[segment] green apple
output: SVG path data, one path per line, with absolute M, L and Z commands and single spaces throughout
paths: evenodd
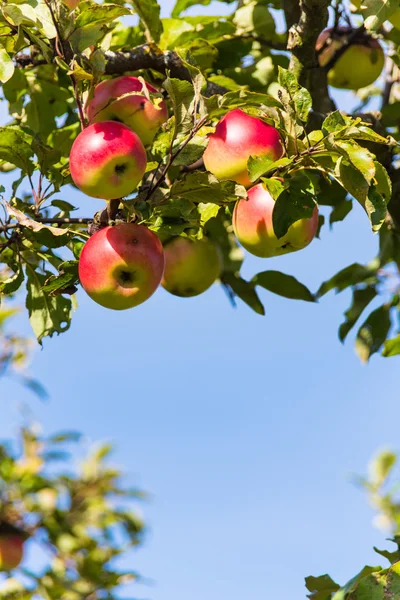
M 207 237 L 197 241 L 193 241 L 188 238 L 180 237 L 175 237 L 164 246 L 165 258 L 165 270 L 162 285 L 167 291 L 174 295 L 184 297 L 189 297 L 196 296 L 204 292 L 213 284 L 220 274 L 221 268 L 221 260 L 219 250 Z

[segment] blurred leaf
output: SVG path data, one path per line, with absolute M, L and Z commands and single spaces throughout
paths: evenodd
M 312 600 L 330 600 L 333 593 L 341 587 L 333 581 L 328 574 L 317 577 L 310 576 L 305 578 L 306 588 L 312 593 L 306 596 Z
M 370 279 L 376 279 L 375 269 L 373 269 L 357 263 L 353 263 L 336 274 L 330 279 L 324 282 L 320 287 L 316 295 L 319 298 L 334 288 L 338 293 L 350 286 L 360 283 L 366 282 Z
M 313 295 L 306 286 L 299 282 L 292 276 L 287 275 L 278 271 L 265 271 L 254 276 L 252 282 L 274 293 L 284 297 L 298 300 L 302 300 L 310 302 L 315 302 L 315 299 Z
M 149 41 L 159 42 L 163 29 L 160 17 L 160 7 L 156 0 L 130 0 L 139 16 L 139 17 L 145 28 L 146 35 Z
M 257 294 L 254 289 L 254 283 L 246 281 L 237 274 L 234 273 L 224 272 L 221 280 L 223 284 L 229 286 L 233 293 L 240 298 L 258 314 L 265 315 L 265 310 Z
M 389 332 L 391 325 L 389 306 L 383 305 L 371 313 L 358 331 L 356 341 L 356 351 L 362 362 L 367 362 L 372 354 L 377 353 L 385 341 Z
M 377 294 L 376 286 L 368 286 L 361 289 L 353 289 L 353 298 L 352 303 L 348 310 L 345 313 L 345 321 L 340 325 L 339 332 L 339 339 L 343 342 L 350 331 L 353 327 L 364 310 Z
M 71 312 L 71 301 L 63 296 L 52 297 L 43 293 L 42 288 L 47 278 L 47 276 L 35 271 L 33 267 L 28 263 L 26 263 L 27 279 L 27 291 L 26 304 L 29 314 L 31 325 L 39 343 L 42 344 L 43 338 L 47 336 L 52 337 L 54 333 L 58 334 L 67 330 L 70 326 Z
M 5 49 L 0 46 L 0 82 L 4 83 L 8 81 L 13 76 L 15 68 L 13 62 L 11 58 Z
M 384 346 L 382 353 L 383 356 L 388 357 L 394 356 L 400 354 L 400 335 L 397 336 L 391 339 L 385 341 Z

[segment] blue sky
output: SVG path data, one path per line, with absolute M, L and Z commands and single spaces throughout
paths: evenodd
M 305 597 L 304 576 L 328 572 L 342 583 L 366 564 L 380 564 L 372 545 L 384 546 L 384 536 L 371 526 L 372 513 L 360 491 L 350 483 L 350 474 L 363 472 L 372 453 L 385 445 L 398 449 L 398 360 L 375 357 L 364 367 L 354 354 L 352 340 L 342 347 L 336 332 L 350 295 L 328 296 L 316 305 L 286 300 L 265 292 L 260 294 L 266 306 L 266 316 L 261 318 L 241 303 L 234 311 L 218 285 L 195 299 L 178 299 L 160 289 L 148 302 L 128 312 L 111 312 L 95 304 L 80 290 L 78 297 L 79 305 L 69 333 L 44 342 L 44 348 L 36 352 L 30 371 L 46 385 L 52 399 L 43 404 L 11 380 L 1 380 L 0 438 L 9 437 L 16 431 L 27 405 L 33 418 L 41 421 L 46 432 L 68 428 L 84 431 L 88 444 L 103 439 L 117 444 L 114 460 L 126 470 L 128 479 L 151 492 L 152 500 L 142 508 L 150 530 L 144 547 L 128 558 L 126 563 L 154 580 L 153 587 L 136 586 L 125 595 L 158 600 L 232 600 L 274 598 L 289 600 Z M 269 260 L 246 256 L 243 272 L 246 277 L 267 269 L 278 269 L 295 276 L 315 290 L 321 281 L 354 261 L 366 262 L 375 255 L 377 244 L 363 210 L 357 204 L 345 222 L 323 230 L 322 237 L 302 252 Z M 81 215 L 91 215 L 102 204 L 68 188 L 58 196 L 79 206 Z M 25 316 L 17 322 L 21 331 L 30 332 Z M 215 6 L 202 9 L 210 15 Z M 165 14 L 171 3 L 163 2 Z

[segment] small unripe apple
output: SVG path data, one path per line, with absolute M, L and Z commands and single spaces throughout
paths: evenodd
M 372 84 L 380 75 L 384 66 L 385 57 L 383 49 L 377 40 L 366 34 L 356 40 L 352 41 L 328 73 L 328 83 L 332 86 L 338 88 L 356 90 Z M 319 52 L 319 64 L 323 67 L 327 65 L 338 50 L 345 44 L 352 33 L 352 29 L 347 27 L 341 27 L 336 30 L 330 28 L 323 31 L 318 38 L 316 48 Z
M 75 9 L 78 5 L 80 1 L 81 0 L 64 0 L 64 2 L 66 5 L 71 11 Z
M 146 98 L 143 92 L 143 85 L 138 78 L 130 76 L 122 76 L 114 79 L 105 80 L 97 85 L 94 91 L 94 96 L 87 106 L 86 111 L 90 123 L 112 120 L 121 122 L 129 127 L 138 135 L 145 146 L 151 144 L 159 128 L 168 118 L 168 112 L 166 104 L 163 100 L 157 105 Z M 146 82 L 147 89 L 151 93 L 158 93 L 155 87 Z M 121 98 L 119 97 L 132 92 L 139 93 Z
M 23 549 L 24 539 L 22 536 L 15 534 L 2 534 L 0 537 L 0 570 L 4 570 L 8 571 L 17 568 L 23 559 Z
M 138 136 L 126 126 L 121 123 L 110 121 L 92 124 L 79 133 L 72 146 L 70 154 L 70 170 L 72 178 L 77 187 L 87 195 L 108 200 L 121 198 L 133 192 L 144 175 L 147 162 L 145 149 Z
M 248 115 L 238 108 L 226 114 L 219 122 L 214 133 L 209 136 L 209 142 L 203 156 L 206 169 L 221 180 L 232 180 L 247 187 L 251 185 L 247 169 L 247 163 L 250 156 L 266 156 L 275 161 L 282 157 L 284 151 L 281 136 L 275 128 L 258 118 Z
M 275 202 L 267 189 L 261 183 L 248 190 L 248 199 L 241 199 L 236 203 L 233 215 L 233 226 L 236 237 L 244 248 L 256 256 L 266 258 L 285 254 L 305 248 L 314 239 L 318 226 L 318 207 L 314 209 L 312 217 L 308 219 L 302 219 L 292 224 L 286 234 L 278 239 L 274 232 L 272 216 Z
M 196 296 L 206 291 L 215 281 L 219 277 L 221 269 L 221 259 L 220 254 L 217 248 L 207 237 L 197 241 L 193 241 L 187 238 L 181 237 L 176 237 L 166 244 L 164 248 L 165 256 L 165 270 L 162 285 L 167 291 L 174 295 L 184 297 L 189 297 Z
M 162 245 L 157 235 L 144 226 L 131 223 L 121 223 L 112 227 L 108 226 L 98 231 L 88 240 L 83 249 L 79 261 L 79 278 L 84 289 L 93 300 L 104 307 L 116 310 L 122 310 L 134 307 L 144 302 L 155 292 L 161 281 L 164 269 L 164 254 Z

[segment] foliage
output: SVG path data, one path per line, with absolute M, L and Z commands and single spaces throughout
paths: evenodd
M 46 600 L 61 598 L 69 600 L 117 598 L 123 586 L 139 578 L 135 570 L 119 570 L 116 558 L 141 543 L 143 535 L 143 522 L 132 510 L 132 502 L 143 499 L 143 494 L 135 489 L 126 489 L 121 484 L 121 473 L 106 462 L 111 449 L 108 445 L 97 447 L 83 460 L 77 470 L 74 465 L 74 456 L 68 449 L 71 443 L 76 444 L 81 436 L 74 432 L 63 432 L 47 437 L 38 434 L 34 428 L 21 430 L 19 442 L 0 445 L 0 536 L 6 536 L 9 531 L 16 532 L 26 540 L 24 545 L 32 549 L 30 556 L 44 556 L 45 561 L 34 561 L 32 567 L 26 558 L 11 574 L 0 575 L 0 597 L 11 599 L 23 598 L 27 600 L 40 597 Z
M 366 566 L 353 578 L 342 587 L 337 584 L 327 574 L 317 577 L 306 577 L 306 586 L 310 593 L 307 597 L 314 600 L 362 600 L 367 598 L 371 600 L 387 600 L 399 597 L 400 591 L 400 505 L 398 497 L 398 481 L 390 486 L 390 479 L 399 456 L 389 450 L 384 450 L 374 457 L 369 466 L 369 473 L 367 478 L 357 478 L 357 482 L 367 492 L 370 503 L 377 509 L 378 513 L 374 520 L 375 524 L 386 531 L 393 531 L 393 537 L 390 541 L 398 547 L 394 550 L 390 551 L 374 548 L 376 553 L 390 562 L 390 567 L 383 568 L 379 566 L 374 567 Z
M 0 4 L 0 77 L 10 116 L 9 124 L 0 128 L 0 171 L 14 174 L 14 181 L 3 197 L 5 216 L 0 223 L 0 254 L 5 269 L 0 279 L 1 295 L 13 294 L 25 287 L 26 305 L 37 341 L 66 331 L 70 325 L 74 295 L 78 287 L 77 258 L 88 235 L 86 223 L 135 219 L 157 232 L 163 242 L 175 234 L 198 238 L 208 234 L 221 249 L 225 261 L 220 279 L 232 298 L 238 296 L 259 314 L 265 314 L 256 290 L 258 285 L 282 296 L 306 300 L 319 299 L 330 290 L 353 289 L 353 300 L 339 333 L 342 342 L 370 303 L 384 291 L 381 306 L 371 312 L 358 329 L 355 348 L 363 361 L 382 348 L 384 357 L 400 353 L 400 332 L 391 337 L 399 307 L 397 274 L 400 263 L 398 178 L 397 162 L 399 105 L 394 74 L 400 33 L 381 24 L 395 11 L 388 2 L 384 14 L 377 0 L 363 2 L 367 28 L 386 42 L 389 68 L 387 88 L 359 91 L 364 106 L 373 91 L 382 95 L 382 113 L 346 114 L 332 109 L 321 115 L 320 107 L 329 96 L 323 67 L 317 87 L 307 76 L 308 53 L 315 64 L 314 44 L 302 44 L 299 30 L 289 44 L 297 63 L 288 62 L 286 33 L 277 33 L 272 8 L 282 10 L 281 0 L 245 0 L 228 17 L 188 16 L 184 11 L 196 4 L 208 5 L 209 1 L 178 0 L 170 18 L 161 18 L 156 0 L 122 0 L 104 3 L 82 0 L 73 12 L 60 0 L 17 0 Z M 379 255 L 367 265 L 351 265 L 324 282 L 316 293 L 312 293 L 290 275 L 265 275 L 265 267 L 248 282 L 239 275 L 243 258 L 231 231 L 231 217 L 235 200 L 246 195 L 246 189 L 228 181 L 221 182 L 202 168 L 201 161 L 208 135 L 222 115 L 237 107 L 274 125 L 283 136 L 286 156 L 276 162 L 251 156 L 247 166 L 252 182 L 263 181 L 276 201 L 273 220 L 276 235 L 281 238 L 296 220 L 310 215 L 315 204 L 331 207 L 330 224 L 346 218 L 355 199 L 364 209 L 373 233 L 379 236 Z M 75 207 L 65 200 L 66 185 L 71 184 L 68 162 L 70 147 L 85 121 L 84 106 L 100 79 L 124 72 L 142 76 L 163 90 L 171 115 L 148 150 L 148 169 L 138 191 L 93 217 L 74 218 Z M 310 5 L 320 14 L 320 24 L 326 19 L 329 1 L 303 0 L 304 16 Z M 351 19 L 345 3 L 332 2 L 338 18 Z M 138 25 L 125 26 L 124 17 L 137 14 Z M 394 268 L 395 287 L 385 285 Z M 289 25 L 292 12 L 285 9 Z

